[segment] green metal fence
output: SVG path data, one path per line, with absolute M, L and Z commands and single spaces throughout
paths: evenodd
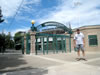
M 67 52 L 66 41 L 66 39 L 70 40 L 68 41 L 70 45 L 69 46 L 70 52 L 71 50 L 71 41 L 70 36 L 64 35 L 62 35 L 58 34 L 60 35 L 56 34 L 47 34 L 41 33 L 37 33 L 36 36 L 36 44 L 35 42 L 36 48 L 36 52 L 35 50 L 36 54 L 37 54 L 41 53 L 46 54 L 53 52 L 54 53 L 63 52 Z
M 26 34 L 26 54 L 30 54 L 30 34 Z
M 24 43 L 25 45 L 24 37 L 22 37 L 22 47 L 21 45 L 22 49 L 22 54 L 24 54 L 24 49 L 26 52 L 26 54 L 30 54 L 30 50 L 31 46 L 29 45 L 31 45 L 30 40 L 30 34 L 26 34 L 26 40 L 25 38 L 26 42 L 26 50 L 23 48 L 25 48 L 24 45 L 25 47 Z
M 22 54 L 24 54 L 24 37 L 22 37 L 22 47 L 21 45 L 22 49 Z
M 35 36 L 36 40 L 35 41 L 35 51 L 36 55 L 41 53 L 45 54 L 52 53 L 57 53 L 62 52 L 63 53 L 68 51 L 71 52 L 71 39 L 69 35 L 62 35 L 58 34 L 60 35 L 56 34 L 49 34 L 37 33 Z M 26 37 L 26 54 L 30 54 L 31 43 L 29 42 L 31 41 L 30 38 L 30 34 L 27 34 Z M 24 54 L 24 36 L 22 39 L 22 54 Z

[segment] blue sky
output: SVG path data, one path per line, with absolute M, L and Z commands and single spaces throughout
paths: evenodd
M 4 16 L 5 22 L 0 24 L 0 31 L 1 33 L 3 29 L 7 34 L 7 32 L 11 32 L 13 36 L 17 31 L 28 31 L 30 29 L 31 25 L 31 20 L 35 20 L 35 25 L 38 25 L 44 22 L 51 21 L 55 21 L 65 24 L 67 27 L 69 22 L 71 23 L 72 28 L 81 27 L 79 26 L 94 25 L 99 25 L 100 23 L 100 1 L 98 0 L 24 0 L 24 1 L 14 20 L 13 19 L 13 17 L 15 14 L 19 6 L 22 1 L 23 0 L 0 0 L 0 5 L 2 9 L 2 12 Z M 11 24 L 12 19 L 13 21 L 13 22 Z

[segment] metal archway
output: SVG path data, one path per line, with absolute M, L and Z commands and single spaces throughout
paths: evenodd
M 32 27 L 36 30 L 35 31 L 39 32 L 51 30 L 53 31 L 54 30 L 63 30 L 65 32 L 69 32 L 67 33 L 72 34 L 72 30 L 64 25 L 64 24 L 58 22 L 52 21 L 48 21 L 50 22 L 45 22 L 35 27 Z M 44 29 L 43 30 L 43 28 L 44 28 Z
M 58 22 L 50 21 L 49 22 L 45 22 L 37 26 L 32 25 L 31 29 L 33 32 L 36 31 L 35 38 L 35 44 L 34 42 L 35 46 L 35 50 L 36 54 L 43 53 L 44 54 L 48 54 L 50 52 L 56 53 L 61 52 L 65 52 L 70 51 L 71 53 L 71 36 L 70 36 L 72 33 L 72 32 L 71 28 L 66 27 L 64 24 Z M 27 35 L 26 38 L 26 50 L 28 54 L 30 50 L 32 45 L 30 45 L 32 42 L 30 44 L 29 40 L 31 40 L 31 39 L 30 35 Z M 70 34 L 70 35 L 65 35 L 64 33 L 66 32 Z M 42 30 L 42 31 L 39 30 L 43 29 Z M 56 31 L 58 33 L 55 33 Z M 52 33 L 53 31 L 54 33 Z M 32 34 L 31 36 L 33 36 Z

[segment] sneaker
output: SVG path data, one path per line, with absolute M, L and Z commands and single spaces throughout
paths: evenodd
M 82 60 L 87 61 L 86 58 L 81 58 Z
M 76 58 L 77 62 L 78 61 L 82 60 L 80 58 Z

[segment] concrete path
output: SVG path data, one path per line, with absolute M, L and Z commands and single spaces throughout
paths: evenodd
M 65 64 L 60 66 L 52 67 L 48 68 L 48 74 L 45 75 L 99 75 L 100 73 L 100 68 L 92 66 L 86 65 L 87 64 L 77 63 L 68 63 L 70 64 Z
M 99 64 L 95 66 L 91 65 L 87 64 L 88 63 L 96 61 L 99 61 L 100 63 L 100 57 L 97 57 L 92 59 L 93 56 L 88 57 L 87 59 L 89 60 L 87 61 L 81 61 L 83 60 L 79 61 L 76 61 L 72 62 L 67 60 L 66 62 L 66 60 L 62 60 L 62 59 L 63 58 L 59 57 L 60 58 L 56 57 L 57 56 L 59 55 L 58 54 L 54 55 L 55 57 L 54 57 L 51 55 L 41 56 L 43 57 L 39 56 L 36 56 L 36 57 L 44 59 L 51 61 L 56 61 L 54 62 L 62 63 L 62 65 L 61 65 L 56 66 L 48 67 L 48 74 L 44 74 L 47 75 L 99 75 L 100 73 L 100 65 Z M 95 56 L 99 54 L 100 53 L 95 53 L 97 54 L 93 53 L 95 54 L 90 53 L 89 52 L 87 56 L 90 54 L 91 55 L 91 54 Z M 66 55 L 62 54 L 64 55 L 60 54 L 64 57 Z M 69 55 L 70 57 L 70 52 L 67 56 Z M 96 62 L 93 64 L 95 65 L 96 63 Z
M 86 61 L 80 60 L 82 61 L 77 61 L 75 60 L 77 56 L 75 52 L 71 52 L 73 53 L 60 53 L 56 54 L 40 55 L 29 55 L 13 54 L 8 54 L 0 55 L 0 74 L 3 75 L 99 75 L 100 73 L 100 53 L 88 52 L 87 51 L 87 55 L 86 57 L 88 61 Z

